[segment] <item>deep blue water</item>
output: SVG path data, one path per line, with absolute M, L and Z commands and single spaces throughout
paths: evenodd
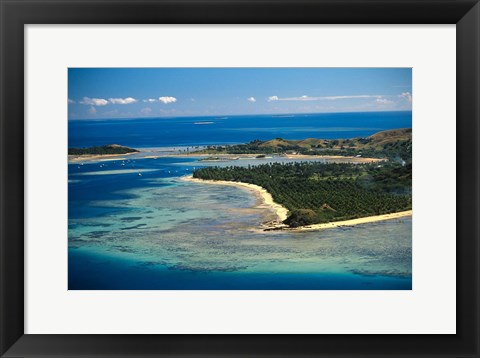
M 399 128 L 410 128 L 412 124 L 411 112 L 396 112 L 329 113 L 319 114 L 303 114 L 275 116 L 269 115 L 236 116 L 218 117 L 197 117 L 111 120 L 94 121 L 90 120 L 79 120 L 69 121 L 69 147 L 82 147 L 115 143 L 138 148 L 156 147 L 243 143 L 251 141 L 255 139 L 266 140 L 278 137 L 289 139 L 321 138 L 330 139 L 364 137 L 383 130 Z
M 93 252 L 81 249 L 69 249 L 69 261 L 76 263 L 69 266 L 69 289 L 80 290 L 149 290 L 153 289 L 174 290 L 216 290 L 220 289 L 229 290 L 390 290 L 410 290 L 412 286 L 411 277 L 375 275 L 360 275 L 352 273 L 324 273 L 306 272 L 302 273 L 250 272 L 197 271 L 196 272 L 170 269 L 166 266 L 151 264 L 124 258 L 120 255 L 115 256 Z
M 267 234 L 250 231 L 265 220 L 265 210 L 254 209 L 255 197 L 239 188 L 183 182 L 179 178 L 204 165 L 244 165 L 287 160 L 283 158 L 243 160 L 221 163 L 198 162 L 198 158 L 170 157 L 144 158 L 151 151 L 113 160 L 69 164 L 69 219 L 68 286 L 70 290 L 161 289 L 243 289 L 404 290 L 412 289 L 411 250 L 411 219 L 395 220 L 316 232 L 294 233 L 283 232 Z M 259 116 L 231 117 L 226 119 L 204 118 L 93 121 L 69 122 L 69 147 L 115 143 L 140 148 L 246 142 L 255 139 L 270 139 L 276 137 L 300 139 L 310 137 L 336 138 L 364 136 L 389 128 L 411 127 L 411 112 L 309 115 L 290 117 Z M 202 125 L 194 124 L 205 121 L 215 123 Z

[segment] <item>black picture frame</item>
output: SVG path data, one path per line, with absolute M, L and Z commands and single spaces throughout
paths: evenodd
M 79 0 L 0 0 L 1 22 L 1 43 L 0 132 L 1 136 L 0 219 L 1 288 L 0 323 L 0 353 L 2 357 L 15 357 L 194 356 L 257 357 L 261 356 L 378 357 L 479 357 L 479 179 L 479 146 L 480 6 L 476 0 L 392 0 L 298 0 L 196 0 L 103 0 L 99 1 Z M 24 105 L 24 25 L 29 24 L 156 24 L 160 23 L 223 24 L 366 24 L 456 24 L 457 56 L 457 130 L 456 134 L 457 172 L 457 250 L 456 254 L 457 306 L 457 334 L 453 335 L 101 335 L 24 335 Z

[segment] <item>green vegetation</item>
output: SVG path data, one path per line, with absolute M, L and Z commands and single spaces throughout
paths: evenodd
M 336 163 L 328 164 L 313 162 L 296 162 L 287 164 L 275 163 L 244 167 L 233 166 L 229 167 L 210 167 L 199 169 L 193 172 L 193 178 L 213 180 L 239 181 L 258 185 L 264 187 L 272 196 L 274 200 L 287 208 L 291 215 L 283 222 L 291 227 L 344 220 L 403 211 L 411 209 L 411 191 L 412 169 L 411 163 L 403 165 L 393 162 L 372 163 L 368 164 Z
M 86 148 L 68 148 L 68 155 L 98 155 L 119 154 L 125 154 L 138 152 L 138 150 L 131 148 L 122 146 L 115 144 L 110 145 L 98 146 Z
M 309 225 L 317 223 L 318 214 L 314 210 L 308 209 L 297 209 L 299 210 L 294 210 L 284 222 L 287 225 L 291 227 L 296 227 Z
M 398 129 L 379 132 L 371 136 L 364 138 L 342 139 L 328 140 L 311 138 L 302 140 L 287 140 L 280 138 L 276 138 L 272 140 L 266 141 L 255 140 L 245 144 L 222 146 L 209 146 L 205 149 L 195 152 L 201 154 L 255 154 L 259 155 L 272 154 L 283 154 L 294 153 L 312 155 L 327 155 L 356 156 L 380 158 L 386 158 L 411 162 L 412 140 L 412 131 L 410 127 L 406 129 Z

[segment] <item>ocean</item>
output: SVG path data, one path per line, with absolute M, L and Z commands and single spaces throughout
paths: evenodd
M 256 230 L 269 214 L 257 206 L 255 197 L 245 189 L 216 185 L 206 185 L 184 181 L 180 178 L 196 168 L 207 165 L 252 165 L 276 161 L 289 161 L 281 157 L 216 163 L 199 161 L 194 157 L 155 157 L 170 150 L 214 144 L 242 143 L 257 139 L 263 140 L 278 137 L 290 139 L 363 137 L 387 129 L 411 127 L 411 112 L 377 112 L 281 116 L 241 116 L 89 121 L 69 121 L 69 147 L 82 147 L 115 143 L 142 149 L 142 153 L 107 160 L 69 164 L 68 289 L 73 290 L 277 290 L 410 290 L 412 285 L 412 220 L 408 218 L 313 232 L 263 232 Z
M 68 133 L 69 147 L 81 147 L 111 144 L 119 144 L 136 148 L 244 143 L 257 139 L 267 140 L 279 137 L 286 139 L 297 139 L 314 138 L 331 139 L 364 137 L 383 130 L 401 128 L 412 128 L 412 117 L 411 112 L 365 112 L 363 113 L 336 113 L 283 115 L 227 116 L 135 119 L 89 120 L 79 120 L 69 121 L 69 129 Z

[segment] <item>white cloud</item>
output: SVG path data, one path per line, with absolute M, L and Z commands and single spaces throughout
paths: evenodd
M 76 102 L 74 100 L 70 99 L 68 99 L 68 104 L 75 104 Z
M 96 115 L 97 112 L 95 107 L 91 106 L 89 110 L 88 109 L 88 113 L 93 114 L 91 115 Z
M 148 98 L 150 99 L 144 99 L 143 102 L 148 103 L 152 103 L 157 101 L 157 100 L 153 98 Z
M 122 105 L 136 103 L 137 101 L 137 100 L 131 97 L 126 97 L 128 98 L 109 98 L 109 102 L 113 104 L 124 104 Z
M 135 103 L 138 101 L 136 99 L 131 97 L 123 98 L 108 98 L 110 99 L 97 98 L 83 97 L 83 98 L 79 103 L 81 104 L 93 106 L 104 106 L 110 104 L 130 104 Z M 71 102 L 70 98 L 68 103 L 74 103 L 76 102 Z
M 312 100 L 331 100 L 346 99 L 365 98 L 381 98 L 384 96 L 382 95 L 353 95 L 351 96 L 337 96 L 317 97 L 312 97 Z
M 254 103 L 256 102 L 256 99 L 254 97 L 250 97 L 246 99 L 248 100 L 247 101 Z
M 82 101 L 80 101 L 81 104 L 95 106 L 104 106 L 108 104 L 109 102 L 105 99 L 95 98 L 83 97 Z
M 174 97 L 167 96 L 163 97 L 159 97 L 159 101 L 165 104 L 173 103 L 177 101 L 178 100 Z
M 384 105 L 392 104 L 394 102 L 385 98 L 377 98 L 376 101 L 376 103 Z
M 399 95 L 399 97 L 408 101 L 408 102 L 412 103 L 412 96 L 410 92 L 403 92 L 403 93 Z
M 280 98 L 277 96 L 272 96 L 268 98 L 268 101 L 311 101 L 334 100 L 349 99 L 368 98 L 381 98 L 385 96 L 381 95 L 357 95 L 335 96 L 328 96 L 316 97 L 312 97 L 305 95 L 298 97 L 292 97 Z

